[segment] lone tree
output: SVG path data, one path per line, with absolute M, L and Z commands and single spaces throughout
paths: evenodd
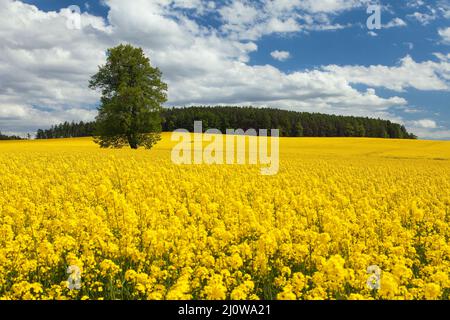
M 101 104 L 98 111 L 95 140 L 102 148 L 120 148 L 128 144 L 133 150 L 141 146 L 149 149 L 160 140 L 162 104 L 167 101 L 167 85 L 161 80 L 162 74 L 160 70 L 151 66 L 150 61 L 145 55 L 141 48 L 136 48 L 130 45 L 120 45 L 107 51 L 107 61 L 105 65 L 99 67 L 99 71 L 90 79 L 89 87 L 94 90 L 101 89 L 102 93 Z

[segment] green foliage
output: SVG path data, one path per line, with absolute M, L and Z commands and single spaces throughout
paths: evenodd
M 166 109 L 163 113 L 163 131 L 171 131 L 182 128 L 193 131 L 194 121 L 202 120 L 204 130 L 216 128 L 224 132 L 228 128 L 255 129 L 280 129 L 281 135 L 288 137 L 364 137 L 384 138 L 416 139 L 417 137 L 407 132 L 404 126 L 384 120 L 359 117 L 328 115 L 324 114 L 288 111 L 276 109 L 244 107 L 203 107 L 195 107 Z
M 0 130 L 0 140 L 22 140 L 22 138 L 18 136 L 10 136 L 2 134 Z
M 70 122 L 65 122 L 61 124 L 55 125 L 48 129 L 47 130 L 39 129 L 36 134 L 36 139 L 47 139 L 64 138 L 85 137 L 94 136 L 95 124 L 94 122 L 84 122 L 82 121 L 78 123 L 73 122 L 69 123 Z
M 102 148 L 120 148 L 128 144 L 131 148 L 136 149 L 140 146 L 151 148 L 160 138 L 162 104 L 167 101 L 167 85 L 161 80 L 162 74 L 159 69 L 151 66 L 150 61 L 145 55 L 141 48 L 135 48 L 130 45 L 121 45 L 108 50 L 106 65 L 99 67 L 99 72 L 92 77 L 89 85 L 90 89 L 100 89 L 102 93 L 101 104 L 96 121 L 96 141 Z

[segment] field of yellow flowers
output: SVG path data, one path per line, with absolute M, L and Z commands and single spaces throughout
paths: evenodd
M 362 139 L 333 139 L 281 138 L 280 170 L 277 176 L 262 176 L 258 166 L 209 165 L 175 166 L 169 158 L 173 143 L 166 133 L 161 141 L 152 151 L 102 150 L 89 139 L 7 142 L 0 142 L 0 298 L 5 299 L 450 299 L 450 142 Z M 368 287 L 369 266 L 378 266 L 380 273 L 379 287 Z

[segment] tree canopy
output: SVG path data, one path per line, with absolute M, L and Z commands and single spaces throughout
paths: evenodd
M 408 132 L 405 127 L 387 120 L 375 119 L 360 117 L 329 115 L 325 114 L 289 111 L 277 109 L 245 107 L 213 107 L 199 106 L 201 107 L 178 108 L 166 109 L 163 113 L 163 131 L 171 131 L 181 128 L 193 131 L 194 121 L 202 120 L 204 129 L 216 128 L 224 132 L 228 128 L 255 129 L 279 129 L 281 136 L 291 137 L 364 137 L 410 139 L 417 138 Z
M 11 136 L 2 134 L 0 130 L 0 140 L 22 140 L 22 138 L 18 136 L 13 135 Z
M 160 113 L 162 109 L 162 105 L 167 99 L 167 86 L 162 80 L 162 74 L 160 70 L 151 66 L 150 61 L 145 55 L 142 49 L 123 44 L 108 50 L 106 64 L 99 67 L 99 71 L 92 77 L 89 86 L 92 90 L 100 89 L 102 93 L 101 102 L 96 120 L 96 127 L 95 131 L 96 141 L 102 147 L 120 148 L 128 144 L 131 148 L 136 149 L 140 146 L 150 148 L 160 139 L 161 125 Z

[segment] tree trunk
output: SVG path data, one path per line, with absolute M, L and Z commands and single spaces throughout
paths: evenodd
M 126 138 L 128 138 L 128 142 L 129 144 L 132 149 L 138 149 L 138 145 L 136 137 L 132 134 L 131 134 Z

